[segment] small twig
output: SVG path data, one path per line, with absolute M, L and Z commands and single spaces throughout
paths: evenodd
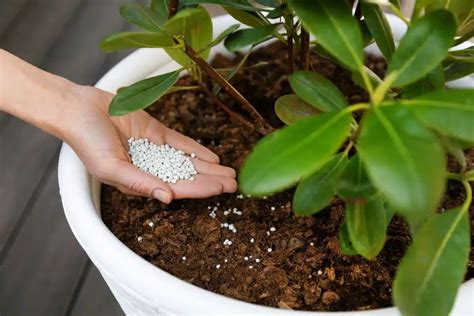
M 290 76 L 294 71 L 294 46 L 293 37 L 292 35 L 288 35 L 287 39 L 288 43 L 287 45 L 288 53 L 288 69 Z
M 303 65 L 303 70 L 309 70 L 310 60 L 310 37 L 308 32 L 302 27 L 301 30 L 301 42 L 300 57 L 300 61 Z
M 178 0 L 170 0 L 168 4 L 168 17 L 171 18 L 177 12 L 178 6 Z
M 241 104 L 246 111 L 248 111 L 252 118 L 256 121 L 257 125 L 257 130 L 265 130 L 268 132 L 272 131 L 273 129 L 253 106 L 249 102 L 246 98 L 241 95 L 239 91 L 234 88 L 223 76 L 216 71 L 203 59 L 199 56 L 193 48 L 186 43 L 184 43 L 185 48 L 185 52 L 189 58 L 191 58 L 199 67 L 203 71 L 213 79 L 216 83 L 220 85 L 225 92 L 226 92 Z
M 201 89 L 205 92 L 207 96 L 215 102 L 218 107 L 219 107 L 226 113 L 230 116 L 230 118 L 239 123 L 253 130 L 255 129 L 255 125 L 250 122 L 243 117 L 239 114 L 233 111 L 229 108 L 215 95 L 209 90 L 205 84 L 201 83 L 200 85 Z

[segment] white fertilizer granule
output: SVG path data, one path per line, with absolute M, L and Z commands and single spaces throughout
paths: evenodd
M 186 155 L 183 151 L 175 149 L 167 144 L 161 145 L 154 144 L 147 139 L 137 139 L 131 138 L 128 140 L 129 148 L 129 152 L 133 165 L 143 171 L 158 177 L 164 182 L 173 184 L 180 180 L 194 180 L 193 176 L 197 174 L 190 156 Z

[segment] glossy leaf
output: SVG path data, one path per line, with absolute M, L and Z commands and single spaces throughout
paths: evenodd
M 370 178 L 376 187 L 387 197 L 389 204 L 408 219 L 414 231 L 427 216 L 433 214 L 442 196 L 445 182 L 445 158 L 444 151 L 435 135 L 427 128 L 422 125 L 407 108 L 396 106 L 374 108 L 374 109 L 366 113 L 361 123 L 362 129 L 357 146 L 358 151 Z
M 474 89 L 449 89 L 429 93 L 412 100 L 402 100 L 401 104 L 406 105 L 417 117 L 421 121 L 426 125 L 438 131 L 442 134 L 470 142 L 474 142 Z
M 366 259 L 373 259 L 381 250 L 385 242 L 386 224 L 386 213 L 381 198 L 377 196 L 372 198 L 365 203 L 346 203 L 346 217 L 345 219 L 350 240 L 354 249 Z
M 395 304 L 400 310 L 403 315 L 426 316 L 448 315 L 454 303 L 457 291 L 464 278 L 468 261 L 470 246 L 469 220 L 467 214 L 458 208 L 435 216 L 425 223 L 414 238 L 399 266 L 393 286 L 393 297 Z
M 101 49 L 109 52 L 118 50 L 122 49 L 143 47 L 154 48 L 152 47 L 159 48 L 171 47 L 175 46 L 171 37 L 163 33 L 153 32 L 122 32 L 113 34 L 104 39 L 101 44 Z
M 172 87 L 177 81 L 181 70 L 176 71 L 145 79 L 129 86 L 119 90 L 117 95 L 113 99 L 109 107 L 109 115 L 121 115 L 141 109 L 142 109 L 154 103 Z
M 373 86 L 377 87 L 382 81 L 380 77 L 374 72 L 369 68 L 366 66 L 364 66 L 362 72 L 364 70 Z M 364 89 L 366 88 L 362 77 L 360 72 L 353 72 L 351 78 L 356 85 Z
M 387 60 L 391 60 L 390 59 L 392 55 L 395 50 L 395 45 L 390 26 L 383 12 L 378 4 L 369 3 L 361 2 L 361 6 L 365 21 L 376 43 L 380 50 Z
M 319 110 L 327 112 L 340 110 L 346 107 L 348 103 L 341 91 L 330 81 L 321 75 L 315 72 L 305 71 L 297 71 L 290 76 L 289 79 L 290 84 L 293 90 L 299 97 Z
M 474 73 L 474 63 L 470 63 L 454 60 L 448 60 L 443 63 L 445 80 L 446 82 L 453 81 L 471 74 Z
M 287 5 L 288 4 L 284 3 L 282 4 L 271 11 L 270 11 L 266 17 L 268 19 L 276 19 L 281 17 L 285 15 L 287 10 Z
M 277 1 L 273 0 L 256 0 L 257 3 L 263 6 L 270 7 L 276 7 L 277 5 Z
M 299 183 L 293 198 L 293 210 L 298 215 L 308 215 L 318 212 L 327 206 L 331 201 L 334 196 L 339 177 L 346 166 L 348 162 L 347 157 L 342 153 L 336 155 L 320 169 L 310 176 Z
M 169 0 L 152 0 L 151 5 L 151 9 L 159 13 L 160 15 L 168 17 L 169 10 L 168 9 Z
M 302 119 L 320 113 L 318 110 L 305 102 L 297 96 L 292 94 L 293 95 L 284 95 L 278 98 L 275 104 L 275 111 L 280 120 L 289 125 L 293 124 Z
M 468 63 L 474 63 L 474 46 L 471 46 L 461 50 L 449 51 L 448 55 L 449 53 L 450 58 L 456 60 Z
M 263 42 L 271 38 L 273 33 L 282 25 L 278 24 L 275 24 L 273 25 L 267 25 L 251 28 L 239 30 L 231 34 L 226 38 L 224 42 L 224 46 L 230 51 L 235 51 L 246 47 L 251 45 L 255 45 L 259 43 Z
M 358 254 L 356 250 L 354 248 L 350 239 L 348 230 L 346 220 L 344 220 L 340 227 L 339 234 L 339 245 L 340 253 L 344 255 L 348 255 L 352 256 Z
M 193 5 L 205 3 L 214 4 L 232 7 L 233 8 L 241 10 L 248 10 L 252 11 L 256 9 L 245 0 L 179 0 L 180 5 Z
M 121 16 L 128 22 L 136 25 L 148 31 L 153 32 L 162 32 L 163 24 L 168 20 L 167 14 L 165 15 L 158 11 L 153 10 L 145 6 L 139 4 L 131 3 L 120 6 L 120 12 Z
M 209 45 L 209 47 L 213 47 L 217 45 L 226 39 L 226 38 L 240 27 L 240 24 L 232 24 L 217 36 Z
M 474 4 L 472 0 L 421 0 L 417 0 L 414 8 L 415 12 L 419 15 L 421 11 L 428 12 L 440 9 L 443 9 L 451 11 L 455 15 L 458 20 L 458 25 L 465 21 L 472 9 Z
M 226 6 L 222 6 L 228 14 L 238 21 L 248 26 L 253 27 L 258 27 L 263 25 L 267 25 L 267 23 L 260 17 L 254 12 L 250 11 L 245 11 Z
M 318 1 L 296 0 L 289 0 L 288 2 L 302 22 L 305 28 L 314 35 L 316 36 L 318 42 L 335 58 L 352 70 L 359 71 L 363 66 L 363 45 L 361 33 L 356 19 L 352 15 L 350 9 L 345 1 L 323 0 Z
M 423 78 L 420 80 L 405 87 L 402 94 L 403 98 L 408 99 L 414 98 L 418 96 L 432 91 L 445 89 L 445 82 L 444 71 L 441 65 L 439 65 L 430 72 Z
M 277 131 L 267 136 L 256 145 L 252 153 L 247 157 L 240 174 L 240 185 L 243 192 L 250 195 L 259 196 L 276 192 L 291 186 L 320 169 L 340 147 L 348 135 L 352 118 L 349 113 L 340 112 L 323 114 L 301 120 L 294 124 Z
M 212 21 L 207 11 L 202 7 L 181 10 L 165 23 L 164 29 L 175 36 L 181 37 L 189 45 L 204 59 L 207 59 L 209 52 L 208 46 L 212 41 Z M 191 59 L 185 54 L 183 48 L 169 48 L 165 50 L 175 61 L 184 66 L 186 66 L 192 63 Z
M 377 193 L 376 189 L 368 177 L 365 169 L 359 156 L 356 154 L 351 158 L 349 163 L 343 172 L 339 180 L 337 187 L 337 194 L 342 198 L 347 201 L 356 202 L 361 202 L 365 201 Z
M 398 87 L 407 85 L 416 81 L 422 78 L 439 65 L 443 59 L 448 49 L 452 44 L 456 29 L 456 22 L 453 16 L 450 12 L 442 10 L 438 10 L 429 13 L 420 19 L 414 22 L 400 42 L 399 46 L 393 55 L 388 66 L 388 74 L 396 73 L 396 78 L 392 85 Z

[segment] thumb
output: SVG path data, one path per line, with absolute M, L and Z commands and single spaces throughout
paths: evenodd
M 165 183 L 163 182 L 157 177 L 139 170 L 128 162 L 120 161 L 115 165 L 110 178 L 112 181 L 135 192 L 140 195 L 154 198 L 162 202 L 167 204 L 171 202 L 173 198 L 173 194 L 170 187 Z

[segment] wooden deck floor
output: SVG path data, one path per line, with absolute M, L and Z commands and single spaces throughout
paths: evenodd
M 101 277 L 73 236 L 65 220 L 58 192 L 57 173 L 57 163 L 60 141 L 13 117 L 0 112 L 0 312 L 1 316 L 39 315 L 124 315 Z M 92 85 L 113 65 L 127 53 L 106 55 L 97 48 L 101 38 L 110 33 L 127 28 L 118 14 L 118 9 L 123 0 L 0 0 L 0 47 L 46 70 L 66 77 L 79 83 Z

